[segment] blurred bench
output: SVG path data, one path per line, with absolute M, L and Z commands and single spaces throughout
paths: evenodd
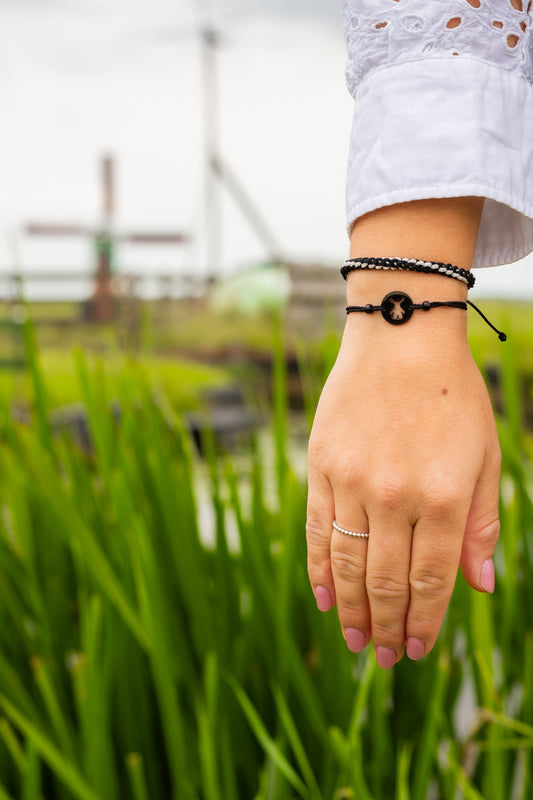
M 184 415 L 185 426 L 191 435 L 200 454 L 204 454 L 206 435 L 212 436 L 216 449 L 233 449 L 239 445 L 250 444 L 251 434 L 259 425 L 261 421 L 259 415 L 250 411 L 246 404 L 243 391 L 238 385 L 209 391 L 205 396 L 205 407 L 202 411 L 194 412 Z M 86 408 L 82 403 L 76 403 L 56 409 L 50 413 L 50 423 L 54 434 L 67 433 L 84 452 L 91 454 L 94 450 L 93 440 Z M 16 406 L 11 409 L 14 421 L 30 425 L 31 415 L 27 408 Z M 108 408 L 116 425 L 120 424 L 122 413 L 119 401 L 113 401 Z
M 244 393 L 241 387 L 234 385 L 209 391 L 204 395 L 205 405 L 204 410 L 187 414 L 185 418 L 186 425 L 193 438 L 199 453 L 204 454 L 204 435 L 212 435 L 216 448 L 233 449 L 240 444 L 249 443 L 251 434 L 259 425 L 261 421 L 258 415 L 252 412 L 246 405 Z

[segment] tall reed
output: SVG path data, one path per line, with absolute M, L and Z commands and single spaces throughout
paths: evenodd
M 82 352 L 76 354 L 77 373 L 89 420 L 94 449 L 86 454 L 65 436 L 53 436 L 49 421 L 49 408 L 31 327 L 27 325 L 27 354 L 33 377 L 33 423 L 28 427 L 14 423 L 4 407 L 0 420 L 0 799 L 49 800 L 286 800 L 470 798 L 527 800 L 532 796 L 531 751 L 533 744 L 533 519 L 531 464 L 526 457 L 513 359 L 504 362 L 505 417 L 499 422 L 504 459 L 501 511 L 503 534 L 497 555 L 498 588 L 494 597 L 475 595 L 459 577 L 443 632 L 433 653 L 420 663 L 402 662 L 390 673 L 378 669 L 370 651 L 358 657 L 347 653 L 334 612 L 322 616 L 315 608 L 305 573 L 305 486 L 295 474 L 287 454 L 287 406 L 281 341 L 277 342 L 274 412 L 275 465 L 269 466 L 259 441 L 248 459 L 220 458 L 206 437 L 207 465 L 199 465 L 180 420 L 134 364 L 125 365 L 120 382 L 120 422 L 112 416 L 105 369 L 89 370 Z M 208 483 L 208 508 L 197 507 L 201 482 Z M 214 530 L 201 530 L 198 521 L 209 510 Z

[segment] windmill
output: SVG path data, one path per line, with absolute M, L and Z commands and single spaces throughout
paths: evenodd
M 108 321 L 114 318 L 117 304 L 113 284 L 115 246 L 119 242 L 138 244 L 184 245 L 191 239 L 186 233 L 172 231 L 135 231 L 116 233 L 113 222 L 115 211 L 115 166 L 113 157 L 107 154 L 102 157 L 100 169 L 101 181 L 101 200 L 102 204 L 101 225 L 96 228 L 80 224 L 62 223 L 30 222 L 25 227 L 25 232 L 30 235 L 41 236 L 74 237 L 90 239 L 94 244 L 96 255 L 96 265 L 94 271 L 94 289 L 92 295 L 84 304 L 85 316 L 92 321 Z

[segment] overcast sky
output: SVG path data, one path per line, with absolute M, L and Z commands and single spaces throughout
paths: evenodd
M 0 16 L 3 44 L 0 54 L 0 269 L 12 263 L 14 256 L 1 233 L 18 231 L 20 258 L 25 268 L 51 267 L 89 269 L 93 260 L 89 241 L 41 241 L 19 233 L 28 220 L 100 224 L 101 208 L 98 163 L 103 152 L 113 152 L 117 165 L 117 229 L 178 229 L 191 233 L 193 243 L 185 248 L 121 248 L 119 255 L 122 269 L 201 269 L 206 263 L 202 84 L 199 39 L 195 32 L 198 18 L 214 17 L 223 35 L 217 56 L 220 109 L 219 152 L 235 173 L 288 258 L 340 264 L 347 252 L 344 218 L 344 182 L 352 104 L 344 85 L 345 57 L 341 18 L 342 0 L 178 0 L 1 0 Z M 226 273 L 266 258 L 268 252 L 226 191 L 221 192 L 222 224 L 221 271 Z M 492 275 L 482 282 L 518 285 L 533 295 L 531 270 L 509 281 Z

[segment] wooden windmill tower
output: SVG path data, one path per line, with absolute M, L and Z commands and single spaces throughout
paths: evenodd
M 88 319 L 99 322 L 112 320 L 115 316 L 117 305 L 113 284 L 115 246 L 119 242 L 142 244 L 181 245 L 189 241 L 189 235 L 174 231 L 163 232 L 159 231 L 134 231 L 117 233 L 114 229 L 113 220 L 115 212 L 115 173 L 113 156 L 103 155 L 101 162 L 102 220 L 100 227 L 95 228 L 79 224 L 30 222 L 25 227 L 25 232 L 30 235 L 68 237 L 80 237 L 89 238 L 94 244 L 96 255 L 96 263 L 94 271 L 94 289 L 92 295 L 84 304 L 85 315 Z

